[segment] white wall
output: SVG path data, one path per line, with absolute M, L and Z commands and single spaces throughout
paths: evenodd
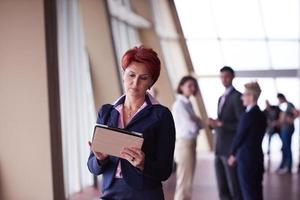
M 25 1 L 11 0 L 0 0 L 0 113 L 0 199 L 5 200 L 35 200 L 42 199 L 44 200 L 53 199 L 52 184 L 49 123 L 47 83 L 45 45 L 44 20 L 43 0 L 29 0 Z

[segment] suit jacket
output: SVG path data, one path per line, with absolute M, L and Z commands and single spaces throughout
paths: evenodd
M 132 188 L 140 190 L 143 189 L 150 189 L 160 187 L 162 187 L 161 181 L 166 180 L 171 174 L 172 170 L 175 141 L 175 128 L 173 118 L 169 109 L 159 104 L 152 104 L 147 94 L 146 99 L 147 106 L 133 117 L 133 119 L 126 125 L 125 130 L 134 131 L 143 133 L 144 142 L 142 147 L 145 157 L 144 170 L 141 171 L 130 164 L 127 160 L 112 156 L 109 156 L 105 163 L 100 164 L 92 152 L 89 157 L 87 165 L 91 173 L 95 175 L 103 174 L 102 190 L 105 190 L 109 188 L 114 178 L 119 160 L 121 161 L 121 167 L 123 178 Z M 98 113 L 97 123 L 107 125 L 111 127 L 118 127 L 119 112 L 114 108 L 120 104 L 123 104 L 125 100 L 125 96 L 114 105 L 107 104 L 102 106 L 102 107 Z
M 220 113 L 218 113 L 218 120 L 222 121 L 223 122 L 223 126 L 215 129 L 216 133 L 214 138 L 215 140 L 215 151 L 216 155 L 229 156 L 232 143 L 234 137 L 236 133 L 238 122 L 242 113 L 245 109 L 242 103 L 241 98 L 241 94 L 242 93 L 238 92 L 234 87 L 229 94 L 227 96 L 224 104 Z M 220 104 L 221 98 L 220 96 L 219 100 L 219 104 Z
M 237 157 L 238 163 L 241 162 L 252 168 L 259 167 L 259 170 L 263 170 L 263 154 L 262 150 L 261 145 L 266 129 L 267 125 L 267 121 L 264 113 L 260 110 L 258 106 L 254 106 L 250 111 L 244 113 L 241 117 L 240 124 L 239 122 L 238 130 L 233 142 L 232 146 L 231 153 Z

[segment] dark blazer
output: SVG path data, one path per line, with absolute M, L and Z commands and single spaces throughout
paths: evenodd
M 220 113 L 218 113 L 218 120 L 222 121 L 223 122 L 223 126 L 215 129 L 216 133 L 214 138 L 215 142 L 215 149 L 216 155 L 229 156 L 232 143 L 232 142 L 237 130 L 238 122 L 242 113 L 245 109 L 242 103 L 241 98 L 241 94 L 242 93 L 238 92 L 234 87 L 229 94 L 227 96 L 224 104 Z M 221 97 L 219 99 L 219 103 L 217 104 L 220 104 Z
M 263 154 L 262 150 L 261 145 L 266 129 L 267 125 L 267 121 L 264 114 L 256 104 L 249 112 L 244 112 L 242 116 L 239 124 L 237 133 L 234 139 L 231 150 L 232 155 L 236 156 L 238 160 L 242 160 L 244 162 L 249 162 L 249 164 L 253 165 L 253 161 L 257 161 L 256 164 L 263 164 Z
M 171 174 L 172 170 L 175 141 L 175 128 L 172 115 L 168 108 L 158 104 L 152 104 L 147 94 L 146 99 L 147 106 L 142 110 L 126 125 L 125 130 L 134 131 L 143 133 L 144 141 L 142 148 L 142 150 L 145 154 L 144 170 L 141 171 L 130 164 L 127 160 L 112 156 L 109 157 L 103 165 L 99 163 L 93 153 L 90 154 L 87 165 L 91 173 L 95 175 L 103 174 L 103 178 L 102 189 L 103 191 L 109 188 L 114 178 L 119 160 L 121 160 L 121 169 L 124 180 L 133 188 L 139 190 L 157 188 L 162 186 L 161 182 L 167 179 Z M 97 123 L 107 125 L 111 127 L 118 127 L 119 112 L 114 108 L 120 104 L 123 104 L 125 100 L 125 96 L 114 105 L 107 104 L 102 106 L 102 107 L 98 113 Z
M 265 132 L 267 125 L 267 121 L 265 116 L 263 112 L 261 112 L 258 106 L 254 106 L 250 111 L 244 113 L 241 118 L 239 124 L 237 133 L 234 139 L 231 152 L 236 156 L 237 160 L 237 170 L 241 191 L 244 200 L 263 200 L 263 189 L 262 182 L 263 178 L 264 166 L 263 153 L 261 145 Z

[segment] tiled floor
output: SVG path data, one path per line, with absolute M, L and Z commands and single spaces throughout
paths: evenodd
M 276 165 L 274 163 L 270 172 L 266 172 L 264 178 L 264 194 L 265 200 L 300 200 L 300 181 L 299 176 L 296 172 L 290 175 L 278 175 L 275 173 L 273 171 Z M 217 190 L 216 185 L 213 162 L 213 157 L 210 153 L 210 155 L 205 155 L 198 159 L 195 175 L 194 185 L 193 190 L 193 200 L 218 200 Z M 98 199 L 99 195 L 98 190 L 91 188 L 87 188 L 86 190 L 80 193 L 75 195 L 68 200 L 93 200 Z M 174 195 L 175 187 L 175 183 L 176 179 L 175 174 L 171 174 L 173 175 L 164 183 L 164 187 L 165 195 L 166 200 L 172 200 Z

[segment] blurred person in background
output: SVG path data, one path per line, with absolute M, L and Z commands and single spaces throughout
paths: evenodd
M 265 134 L 267 123 L 266 118 L 264 114 L 257 105 L 257 101 L 260 95 L 261 91 L 259 84 L 256 82 L 253 82 L 245 84 L 245 91 L 242 96 L 243 104 L 246 108 L 246 110 L 241 117 L 238 127 L 237 133 L 234 138 L 231 150 L 231 155 L 228 160 L 228 164 L 233 167 L 237 166 L 238 177 L 240 185 L 243 200 L 263 200 L 263 188 L 262 184 L 264 169 L 264 157 L 261 145 L 263 138 Z
M 231 67 L 225 66 L 220 70 L 220 78 L 225 89 L 224 94 L 219 98 L 218 105 L 218 119 L 213 119 L 209 118 L 208 125 L 215 130 L 214 138 L 215 142 L 215 167 L 219 196 L 221 200 L 240 200 L 241 198 L 240 190 L 237 176 L 236 167 L 229 167 L 227 160 L 228 160 L 233 139 L 236 134 L 237 128 L 238 123 L 241 115 L 245 108 L 242 103 L 241 97 L 241 93 L 234 88 L 232 84 L 235 74 L 234 70 Z
M 295 118 L 299 117 L 299 112 L 291 102 L 287 101 L 286 97 L 282 94 L 278 92 L 277 97 L 279 102 L 279 106 L 282 111 L 281 115 L 280 116 L 280 120 L 281 128 L 280 135 L 282 142 L 282 160 L 278 170 L 276 171 L 280 174 L 291 173 L 292 171 L 292 149 L 291 151 L 292 136 L 294 132 L 295 128 L 294 123 Z
M 265 102 L 266 103 L 266 107 L 264 111 L 263 111 L 267 119 L 267 128 L 266 133 L 268 136 L 268 149 L 267 154 L 269 155 L 270 153 L 270 149 L 271 139 L 276 133 L 279 134 L 280 132 L 280 115 L 281 111 L 278 105 L 271 105 L 267 99 Z
M 191 102 L 190 97 L 196 95 L 198 91 L 198 87 L 197 80 L 191 76 L 184 76 L 180 81 L 177 90 L 177 96 L 172 108 L 172 111 L 175 123 L 176 131 L 176 137 L 175 152 L 174 157 L 176 164 L 176 188 L 175 193 L 174 200 L 190 200 L 192 196 L 192 190 L 193 178 L 195 169 L 196 161 L 196 140 L 200 130 L 201 126 L 201 120 L 195 113 Z

